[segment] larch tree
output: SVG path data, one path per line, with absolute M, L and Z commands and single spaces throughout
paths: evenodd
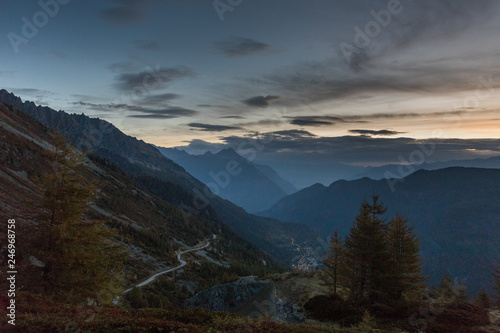
M 385 288 L 385 282 L 384 278 L 388 268 L 387 251 L 387 246 L 385 236 L 386 225 L 381 217 L 387 210 L 379 201 L 378 195 L 372 195 L 372 203 L 363 202 L 362 205 L 348 236 L 345 241 L 345 265 L 351 269 L 345 271 L 350 275 L 345 277 L 350 283 L 349 287 L 351 299 L 360 302 L 368 302 L 372 304 L 381 298 Z
M 425 287 L 425 279 L 422 273 L 422 261 L 419 253 L 420 249 L 419 242 L 416 235 L 413 230 L 413 227 L 409 226 L 406 218 L 396 215 L 396 217 L 392 218 L 388 225 L 387 232 L 387 246 L 390 271 L 389 270 L 388 285 L 390 289 L 389 296 L 394 300 L 401 300 L 406 302 L 417 301 L 424 291 Z
M 482 289 L 477 296 L 474 302 L 476 305 L 485 309 L 489 309 L 491 306 L 491 301 L 488 295 L 484 289 Z
M 449 274 L 445 274 L 442 278 L 439 285 L 438 292 L 439 298 L 443 300 L 444 301 L 449 302 L 455 299 L 456 292 L 454 284 L 450 275 Z
M 339 236 L 336 230 L 333 237 L 329 243 L 329 249 L 327 255 L 323 259 L 323 263 L 325 267 L 321 273 L 321 278 L 327 287 L 331 288 L 333 295 L 337 295 L 337 291 L 340 281 L 340 279 L 343 274 L 341 265 L 343 264 L 343 254 L 344 252 L 343 243 Z
M 57 135 L 54 151 L 50 155 L 53 171 L 42 176 L 41 183 L 44 190 L 44 194 L 40 207 L 40 213 L 34 234 L 34 255 L 41 263 L 40 285 L 44 294 L 72 302 L 79 302 L 87 298 L 97 299 L 102 302 L 109 302 L 118 290 L 121 279 L 122 262 L 124 257 L 123 251 L 112 241 L 113 233 L 103 225 L 102 221 L 88 218 L 83 215 L 91 204 L 97 193 L 97 187 L 86 179 L 82 156 L 76 153 L 72 147 L 67 144 L 61 136 Z

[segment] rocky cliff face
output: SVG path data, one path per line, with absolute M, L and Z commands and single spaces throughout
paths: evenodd
M 185 307 L 190 308 L 201 308 L 213 311 L 222 311 L 235 313 L 253 318 L 264 318 L 276 321 L 282 321 L 294 323 L 298 323 L 303 320 L 297 311 L 297 306 L 277 297 L 276 286 L 272 280 L 257 280 L 253 276 L 241 278 L 234 282 L 217 285 L 201 292 L 192 297 L 185 302 Z
M 210 288 L 199 293 L 186 301 L 185 306 L 188 308 L 202 308 L 213 311 L 237 312 L 237 310 L 242 308 L 245 304 L 250 303 L 261 293 L 268 290 L 270 294 L 274 294 L 275 287 L 273 282 L 268 280 L 257 281 L 254 277 L 244 277 L 234 282 L 222 284 Z

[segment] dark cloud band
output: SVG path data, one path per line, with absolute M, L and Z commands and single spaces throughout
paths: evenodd
M 241 37 L 232 37 L 225 40 L 214 42 L 214 46 L 217 51 L 223 54 L 228 57 L 241 57 L 248 56 L 269 51 L 270 45 L 252 39 Z
M 220 132 L 230 130 L 234 130 L 241 129 L 240 127 L 232 126 L 218 125 L 199 123 L 189 123 L 188 126 L 202 131 L 213 132 Z
M 269 96 L 255 96 L 242 101 L 244 102 L 243 103 L 249 106 L 256 107 L 264 108 L 269 106 L 272 101 L 275 100 L 279 99 L 279 96 L 267 95 Z

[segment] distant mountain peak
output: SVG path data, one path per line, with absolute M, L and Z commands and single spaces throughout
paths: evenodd
M 240 155 L 232 148 L 228 148 L 224 149 L 213 155 L 216 155 L 222 157 L 227 157 L 239 159 L 245 159 Z

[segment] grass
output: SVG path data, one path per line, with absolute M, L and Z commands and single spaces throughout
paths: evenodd
M 303 324 L 297 325 L 271 322 L 266 320 L 256 320 L 224 312 L 212 312 L 200 309 L 184 310 L 147 309 L 131 310 L 108 306 L 83 306 L 71 305 L 47 301 L 45 297 L 22 293 L 17 296 L 18 308 L 15 327 L 3 322 L 0 327 L 1 332 L 11 332 L 41 333 L 50 332 L 78 332 L 82 333 L 91 332 L 182 332 L 192 333 L 225 332 L 244 333 L 248 332 L 277 333 L 354 333 L 363 332 L 356 328 L 338 329 L 321 324 Z M 0 299 L 0 315 L 5 318 L 5 305 L 7 300 L 3 295 Z

